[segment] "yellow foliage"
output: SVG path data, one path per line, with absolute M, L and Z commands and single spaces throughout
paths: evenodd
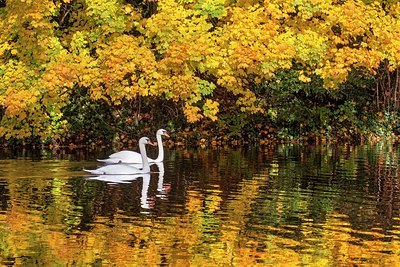
M 106 45 L 102 46 L 98 51 L 99 57 L 96 62 L 100 72 L 93 74 L 97 84 L 101 84 L 105 87 L 104 96 L 110 96 L 112 100 L 130 99 L 138 95 L 146 96 L 150 94 L 158 94 L 149 86 L 157 81 L 157 76 L 154 76 L 156 62 L 153 54 L 145 46 L 141 46 L 141 40 L 127 35 L 122 35 L 113 39 Z M 96 86 L 96 94 L 101 93 L 98 86 Z M 97 94 L 96 98 L 100 98 Z
M 203 112 L 204 116 L 209 118 L 213 121 L 217 120 L 219 118 L 215 115 L 218 113 L 219 109 L 218 110 L 219 103 L 208 98 L 203 106 Z
M 190 104 L 186 104 L 184 108 L 184 114 L 188 121 L 189 122 L 193 123 L 198 121 L 199 120 L 203 117 L 200 113 L 200 111 L 201 111 L 199 107 L 188 105 Z
M 367 70 L 373 75 L 383 60 L 388 61 L 390 71 L 400 67 L 400 4 L 394 2 L 387 5 L 385 9 L 378 3 L 359 0 L 334 1 L 314 0 L 267 0 L 263 2 L 248 0 L 232 2 L 220 0 L 161 0 L 157 2 L 157 11 L 147 18 L 141 16 L 142 11 L 127 3 L 115 0 L 109 1 L 92 0 L 88 1 L 46 1 L 9 1 L 0 11 L 0 76 L 3 82 L 0 88 L 0 104 L 5 113 L 1 121 L 9 126 L 7 132 L 10 136 L 14 134 L 28 135 L 33 132 L 41 133 L 50 129 L 51 119 L 47 114 L 53 105 L 57 105 L 57 112 L 67 103 L 68 95 L 75 88 L 86 88 L 93 100 L 103 99 L 114 105 L 139 96 L 154 96 L 182 103 L 184 113 L 190 123 L 205 118 L 218 120 L 218 111 L 223 103 L 215 99 L 214 90 L 206 96 L 199 91 L 198 82 L 202 80 L 215 83 L 218 91 L 225 91 L 233 94 L 238 108 L 244 111 L 263 112 L 253 91 L 255 86 L 273 77 L 277 71 L 293 68 L 293 63 L 305 74 L 298 77 L 307 83 L 314 74 L 322 78 L 327 89 L 335 88 L 345 81 L 349 72 L 355 68 Z M 28 100 L 25 105 L 18 102 L 23 98 Z M 37 116 L 32 122 L 25 119 Z M 16 123 L 12 118 L 18 118 Z
M 302 73 L 301 73 L 298 78 L 299 78 L 300 81 L 305 82 L 311 82 L 311 78 L 309 77 L 308 77 Z
M 295 44 L 296 58 L 301 62 L 312 65 L 320 62 L 324 58 L 328 45 L 327 46 L 328 37 L 320 34 L 310 29 L 305 29 L 307 30 L 301 32 L 297 34 Z

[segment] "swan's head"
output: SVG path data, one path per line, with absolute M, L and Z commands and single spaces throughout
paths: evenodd
M 146 137 L 143 137 L 139 139 L 139 143 L 144 144 L 148 144 L 153 146 L 157 145 L 153 143 L 150 138 Z
M 156 134 L 159 135 L 163 135 L 167 137 L 170 137 L 168 133 L 165 129 L 159 129 Z

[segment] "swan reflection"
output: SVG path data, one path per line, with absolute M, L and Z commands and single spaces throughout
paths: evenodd
M 108 184 L 125 184 L 130 183 L 135 180 L 142 178 L 142 187 L 140 200 L 141 206 L 141 208 L 146 209 L 150 209 L 150 203 L 148 195 L 148 191 L 150 182 L 150 174 L 140 174 L 136 175 L 101 175 L 93 177 L 89 177 L 88 179 L 93 180 L 97 180 L 105 182 Z
M 154 203 L 154 200 L 152 200 L 152 196 L 149 196 L 149 191 L 151 175 L 150 173 L 143 173 L 139 174 L 134 174 L 128 175 L 124 174 L 116 175 L 101 175 L 89 177 L 86 179 L 91 180 L 96 180 L 104 182 L 108 184 L 114 185 L 121 184 L 127 184 L 131 183 L 136 180 L 141 179 L 142 181 L 142 187 L 140 201 L 141 208 L 146 209 L 151 209 L 152 207 L 151 203 Z M 156 197 L 161 198 L 166 195 L 167 191 L 164 184 L 164 164 L 161 162 L 157 163 L 153 163 L 158 167 L 158 172 L 155 171 L 153 177 L 156 174 L 158 174 L 157 190 Z
M 163 162 L 159 162 L 154 164 L 158 165 L 157 166 L 159 171 L 158 174 L 159 174 L 158 176 L 157 193 L 157 197 L 163 197 L 165 196 L 167 192 L 164 182 L 164 164 Z

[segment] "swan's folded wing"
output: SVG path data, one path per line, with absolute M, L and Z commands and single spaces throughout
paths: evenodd
M 105 173 L 101 171 L 100 171 L 97 169 L 93 170 L 83 169 L 83 171 L 88 172 L 92 174 L 102 175 Z
M 108 164 L 115 164 L 122 163 L 122 160 L 118 158 L 109 158 L 107 159 L 97 159 L 97 161 L 102 162 Z
M 127 150 L 123 150 L 110 155 L 109 158 L 110 159 L 120 160 L 120 163 L 142 163 L 142 161 L 141 154 L 136 152 Z

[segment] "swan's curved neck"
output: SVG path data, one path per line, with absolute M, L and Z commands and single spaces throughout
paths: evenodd
M 162 138 L 160 134 L 157 134 L 156 136 L 158 148 L 158 157 L 153 161 L 158 162 L 162 162 L 164 157 L 164 151 L 163 147 Z
M 150 172 L 150 168 L 148 160 L 146 151 L 145 144 L 141 143 L 139 143 L 139 148 L 142 159 L 142 162 L 143 166 L 142 171 L 146 173 L 149 172 Z

